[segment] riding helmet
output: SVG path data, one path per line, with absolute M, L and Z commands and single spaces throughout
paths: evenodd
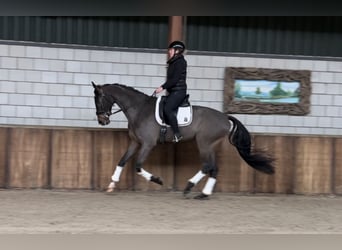
M 169 49 L 172 48 L 177 49 L 175 50 L 180 50 L 180 52 L 183 52 L 185 49 L 185 44 L 183 42 L 179 41 L 173 41 L 173 43 L 172 41 L 168 47 Z

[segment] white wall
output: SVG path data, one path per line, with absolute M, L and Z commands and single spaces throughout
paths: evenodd
M 130 51 L 108 51 L 76 47 L 72 48 L 43 47 L 28 45 L 20 45 L 0 44 L 0 125 L 9 126 L 14 125 L 80 127 L 96 128 L 100 127 L 96 120 L 91 81 L 99 83 L 120 83 L 132 86 L 150 96 L 155 88 L 164 82 L 166 71 L 166 53 L 153 51 L 140 52 Z M 191 104 L 206 106 L 223 111 L 223 101 L 224 71 L 225 67 L 249 67 L 291 69 L 303 69 L 312 71 L 312 78 L 311 113 L 306 116 L 269 115 L 236 115 L 247 127 L 251 132 L 297 134 L 330 135 L 342 135 L 342 61 L 299 59 L 280 59 L 210 55 L 185 55 L 188 62 L 188 84 Z M 120 113 L 111 117 L 112 122 L 108 128 L 127 128 L 127 119 Z

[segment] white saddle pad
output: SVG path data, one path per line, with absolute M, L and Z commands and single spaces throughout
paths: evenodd
M 192 107 L 191 105 L 187 107 L 179 107 L 178 110 L 177 115 L 178 125 L 181 126 L 187 126 L 191 124 L 192 120 Z M 159 125 L 166 126 L 170 126 L 162 122 L 162 120 L 159 115 L 159 111 L 160 103 L 162 96 L 159 96 L 157 99 L 155 110 L 155 118 Z

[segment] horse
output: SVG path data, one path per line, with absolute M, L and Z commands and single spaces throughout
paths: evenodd
M 148 95 L 135 89 L 135 88 L 118 83 L 97 85 L 92 80 L 92 85 L 94 89 L 94 98 L 98 123 L 103 126 L 108 125 L 112 114 L 122 111 L 128 120 L 128 133 L 130 140 L 127 150 L 119 161 L 114 171 L 106 192 L 113 192 L 116 185 L 119 181 L 121 173 L 126 163 L 131 157 L 137 153 L 135 167 L 137 174 L 150 181 L 163 186 L 163 182 L 161 178 L 150 173 L 143 168 L 143 164 L 151 151 L 156 145 L 160 143 L 159 139 L 161 126 L 157 122 L 155 118 L 156 95 Z M 251 135 L 244 125 L 236 118 L 230 115 L 208 107 L 193 105 L 192 110 L 193 118 L 191 124 L 184 127 L 180 127 L 180 131 L 183 136 L 182 141 L 180 142 L 195 139 L 199 151 L 202 167 L 193 177 L 189 179 L 183 192 L 183 195 L 188 198 L 192 188 L 201 181 L 202 178 L 208 175 L 207 181 L 201 193 L 193 198 L 198 199 L 207 199 L 213 192 L 218 172 L 218 168 L 215 158 L 215 144 L 227 135 L 229 141 L 237 150 L 242 159 L 251 167 L 265 174 L 274 174 L 275 170 L 273 163 L 275 159 L 264 151 L 256 149 L 252 146 Z M 172 142 L 173 136 L 172 131 L 167 130 L 165 137 L 165 142 Z M 112 108 L 115 103 L 120 109 L 113 113 Z

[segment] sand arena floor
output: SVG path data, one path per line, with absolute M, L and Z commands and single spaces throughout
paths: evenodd
M 311 196 L 289 195 L 254 195 L 218 193 L 214 193 L 210 200 L 200 201 L 192 199 L 184 199 L 181 192 L 142 192 L 120 191 L 110 195 L 96 191 L 69 191 L 47 190 L 11 190 L 1 189 L 0 194 L 0 233 L 28 234 L 45 233 L 51 234 L 62 233 L 69 233 L 80 234 L 85 233 L 116 234 L 235 234 L 302 234 L 306 233 L 323 234 L 342 234 L 342 196 Z

